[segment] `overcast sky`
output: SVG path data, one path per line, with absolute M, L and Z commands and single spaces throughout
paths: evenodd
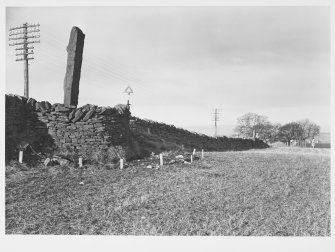
M 35 59 L 30 62 L 30 96 L 39 101 L 63 102 L 63 82 L 65 74 L 67 55 L 66 48 L 72 26 L 78 26 L 86 34 L 79 97 L 79 106 L 89 103 L 106 106 L 113 106 L 119 103 L 125 103 L 127 98 L 123 92 L 129 83 L 135 92 L 131 97 L 132 111 L 133 115 L 171 124 L 188 129 L 210 134 L 214 132 L 211 112 L 216 108 L 223 109 L 218 133 L 230 135 L 238 117 L 248 112 L 253 112 L 268 116 L 272 123 L 283 123 L 308 118 L 320 125 L 322 131 L 330 131 L 330 9 L 326 7 L 83 7 L 58 7 L 30 8 L 7 8 L 7 33 L 9 27 L 19 25 L 25 22 L 40 23 L 41 43 L 35 45 Z M 23 95 L 23 62 L 15 62 L 14 48 L 7 46 L 6 57 L 6 92 Z

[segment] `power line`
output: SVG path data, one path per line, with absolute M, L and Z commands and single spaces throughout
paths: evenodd
M 120 82 L 125 83 L 131 83 L 139 88 L 147 90 L 147 87 L 135 76 L 126 69 L 122 69 L 122 64 L 119 62 L 111 62 L 111 59 L 106 60 L 106 59 L 86 51 L 84 54 L 84 59 L 85 57 L 89 60 L 83 62 L 83 67 L 87 66 L 87 70 L 96 72 L 100 78 L 107 80 L 114 79 Z M 55 63 L 60 61 L 60 55 L 55 52 L 56 51 L 52 48 L 56 48 L 63 51 L 66 46 L 65 41 L 61 40 L 51 33 L 46 30 L 43 31 L 44 41 L 48 42 L 46 45 L 53 49 L 46 52 L 41 47 L 41 52 L 44 56 L 48 54 L 50 59 L 52 53 L 54 54 L 53 57 L 55 60 L 51 62 L 55 67 L 60 68 L 61 66 Z M 90 73 L 86 75 L 90 80 Z M 46 63 L 42 66 L 45 67 Z M 33 49 L 32 47 L 27 49 Z M 12 16 L 11 18 L 15 20 Z M 128 66 L 123 65 L 124 67 Z M 19 33 L 19 31 L 16 32 Z
M 34 46 L 28 46 L 29 44 L 40 43 L 40 40 L 35 40 L 40 37 L 39 32 L 40 32 L 39 28 L 40 24 L 31 24 L 25 23 L 20 26 L 13 27 L 9 29 L 9 41 L 15 41 L 9 44 L 9 46 L 16 46 L 15 51 L 19 51 L 15 54 L 16 58 L 17 56 L 16 61 L 23 61 L 24 65 L 24 96 L 29 99 L 29 76 L 28 61 L 33 59 L 34 50 L 33 52 Z
M 148 90 L 142 82 L 137 78 L 132 75 L 129 71 L 125 70 L 121 70 L 120 67 L 114 64 L 121 65 L 119 62 L 115 63 L 111 63 L 110 60 L 107 60 L 96 55 L 96 54 L 92 55 L 88 52 L 86 52 L 83 57 L 88 59 L 87 61 L 83 61 L 83 68 L 85 65 L 89 66 L 88 69 L 93 68 L 101 73 L 103 72 L 105 76 L 109 78 L 116 79 L 123 82 L 128 83 L 132 83 L 141 88 Z M 46 34 L 48 41 L 52 41 L 55 42 L 52 46 L 63 49 L 66 46 L 63 41 L 59 40 L 58 38 L 54 37 L 54 35 L 46 31 Z
M 89 58 L 89 61 L 83 61 L 84 65 L 90 66 L 88 68 L 94 67 L 99 74 L 99 76 L 104 75 L 108 79 L 116 79 L 120 81 L 128 83 L 130 82 L 139 86 L 146 89 L 139 79 L 133 76 L 126 70 L 120 70 L 120 62 L 112 63 L 108 59 L 108 61 L 100 57 L 95 54 L 90 56 L 89 52 L 84 53 L 84 57 Z M 67 46 L 64 41 L 58 38 L 52 33 L 45 30 L 44 33 L 45 39 L 51 47 L 56 47 L 63 50 Z M 12 15 L 8 15 L 13 19 Z M 105 71 L 102 73 L 103 69 Z

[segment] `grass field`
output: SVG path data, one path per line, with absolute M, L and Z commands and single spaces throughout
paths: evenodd
M 163 166 L 159 169 L 149 169 L 132 164 L 125 170 L 107 170 L 103 167 L 90 166 L 85 169 L 66 167 L 41 167 L 31 168 L 15 163 L 6 166 L 6 234 L 97 234 L 120 235 L 241 235 L 264 236 L 330 236 L 330 149 L 273 148 L 269 149 L 234 152 L 206 153 L 206 159 L 189 164 Z

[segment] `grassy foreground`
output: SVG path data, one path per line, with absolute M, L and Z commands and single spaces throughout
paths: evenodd
M 6 166 L 6 234 L 98 234 L 121 235 L 229 235 L 278 236 L 330 236 L 330 149 L 272 148 L 270 149 L 233 152 L 206 153 L 206 159 L 189 164 L 163 166 L 159 169 L 148 169 L 134 164 L 123 170 L 107 170 L 103 167 L 89 167 L 82 169 L 61 166 L 28 168 L 23 165 L 14 164 Z

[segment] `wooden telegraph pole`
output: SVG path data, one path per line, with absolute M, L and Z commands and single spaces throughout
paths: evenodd
M 221 109 L 219 109 L 215 108 L 215 110 L 213 114 L 214 117 L 213 120 L 215 122 L 214 126 L 215 124 L 215 130 L 214 137 L 217 138 L 217 122 L 218 122 L 220 118 L 219 118 L 221 111 Z
M 33 46 L 28 44 L 40 43 L 40 40 L 36 40 L 36 38 L 40 38 L 39 31 L 39 24 L 32 24 L 24 23 L 23 25 L 15 27 L 9 29 L 10 32 L 9 37 L 9 41 L 13 41 L 13 43 L 10 43 L 9 46 L 16 46 L 15 50 L 18 52 L 14 55 L 17 56 L 16 61 L 23 61 L 24 65 L 24 96 L 29 99 L 29 78 L 28 61 L 34 59 L 32 56 L 30 58 L 29 55 L 34 55 Z

